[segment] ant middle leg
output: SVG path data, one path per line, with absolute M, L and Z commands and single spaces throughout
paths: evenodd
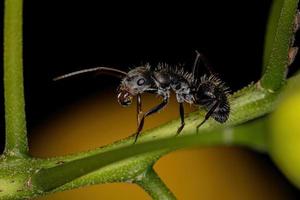
M 150 115 L 156 113 L 162 109 L 166 106 L 168 102 L 168 98 L 164 98 L 163 102 L 162 102 L 158 105 L 154 107 L 141 116 L 138 126 L 137 130 L 135 134 L 135 139 L 134 143 L 136 143 L 139 135 L 143 128 L 145 118 Z
M 180 114 L 181 124 L 177 131 L 176 135 L 178 135 L 183 129 L 185 125 L 184 118 L 184 108 L 183 103 L 179 103 L 179 110 Z
M 196 129 L 196 133 L 198 133 L 198 131 L 199 127 L 205 123 L 213 113 L 219 105 L 219 103 L 220 102 L 216 101 L 215 102 L 208 112 L 207 112 L 203 121 L 198 125 L 197 125 Z

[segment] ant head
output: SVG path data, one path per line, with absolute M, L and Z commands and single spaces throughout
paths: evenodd
M 128 72 L 127 76 L 123 79 L 120 86 L 118 90 L 118 102 L 123 106 L 129 106 L 132 102 L 132 98 L 138 94 L 140 94 L 144 92 L 152 86 L 152 80 L 150 76 L 149 66 L 142 66 L 134 69 Z

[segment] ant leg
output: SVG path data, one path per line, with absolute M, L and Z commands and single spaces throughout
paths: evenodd
M 184 118 L 184 110 L 183 103 L 179 103 L 179 107 L 180 105 L 179 109 L 181 122 L 181 125 L 178 129 L 176 134 L 178 135 L 183 129 L 185 125 Z
M 199 61 L 201 61 L 204 65 L 204 66 L 208 71 L 211 74 L 215 74 L 214 70 L 213 69 L 209 63 L 205 56 L 197 51 L 196 50 L 196 54 L 197 54 L 194 62 L 193 69 L 192 73 L 194 77 L 198 76 L 198 71 Z
M 205 123 L 213 113 L 218 106 L 219 106 L 219 102 L 217 100 L 213 105 L 211 109 L 209 110 L 205 116 L 204 120 L 198 125 L 197 125 L 196 129 L 197 131 L 195 132 L 199 133 L 198 132 L 199 127 Z
M 137 97 L 137 126 L 139 126 L 140 120 L 142 113 L 142 105 L 141 94 L 138 94 Z
M 136 143 L 139 135 L 143 127 L 145 118 L 146 117 L 159 111 L 164 108 L 167 104 L 168 102 L 168 98 L 165 98 L 160 104 L 154 107 L 148 111 L 144 114 L 142 116 L 139 122 L 139 124 L 137 130 L 135 134 L 135 139 L 134 143 Z

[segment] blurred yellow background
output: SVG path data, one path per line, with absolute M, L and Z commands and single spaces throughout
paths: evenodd
M 155 165 L 155 169 L 168 186 L 172 190 L 179 200 L 219 200 L 288 200 L 297 199 L 295 189 L 284 179 L 270 162 L 263 156 L 247 150 L 238 148 L 219 148 L 198 148 L 181 150 L 162 157 Z M 52 116 L 39 126 L 33 129 L 30 139 L 31 154 L 40 157 L 48 157 L 68 154 L 95 148 L 131 135 L 136 130 L 136 121 L 135 104 L 127 108 L 120 107 L 113 92 L 107 91 L 63 108 L 61 112 Z M 40 198 L 38 200 L 61 200 L 66 199 L 79 200 L 83 198 L 91 200 L 100 199 L 121 200 L 119 199 L 144 200 L 151 199 L 145 192 L 136 185 L 125 183 L 113 183 L 86 187 L 70 191 L 62 192 Z M 173 97 L 168 107 L 158 114 L 148 118 L 145 123 L 145 129 L 160 125 L 179 116 L 177 104 Z M 160 101 L 152 96 L 143 97 L 143 111 L 148 109 Z M 187 112 L 191 110 L 187 104 Z

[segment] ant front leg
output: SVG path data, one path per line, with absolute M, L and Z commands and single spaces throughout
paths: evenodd
M 176 135 L 178 135 L 183 129 L 185 125 L 184 118 L 184 108 L 183 103 L 179 103 L 179 108 L 181 123 L 181 125 L 178 129 Z
M 205 116 L 204 120 L 198 125 L 197 125 L 196 130 L 197 134 L 198 132 L 199 127 L 205 123 L 213 113 L 219 105 L 219 103 L 220 102 L 216 101 L 215 102 L 211 108 L 210 109 Z
M 168 102 L 168 98 L 164 98 L 163 102 L 162 102 L 158 105 L 154 107 L 148 111 L 144 114 L 142 116 L 140 119 L 137 130 L 135 134 L 135 139 L 134 143 L 136 143 L 139 135 L 141 131 L 143 128 L 145 117 L 149 116 L 150 115 L 158 112 L 166 106 Z
M 142 105 L 141 94 L 138 94 L 137 97 L 137 126 L 139 126 L 140 120 L 142 113 Z

